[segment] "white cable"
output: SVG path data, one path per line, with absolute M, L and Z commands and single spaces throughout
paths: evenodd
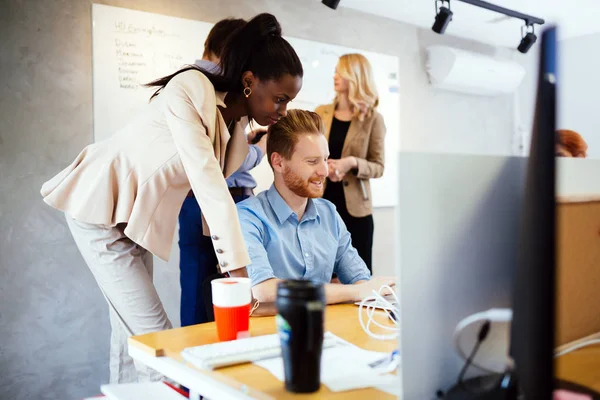
M 555 351 L 554 358 L 559 357 L 574 351 L 588 346 L 600 344 L 600 339 L 592 339 L 576 344 L 575 344 L 563 350 L 556 352 Z
M 395 292 L 387 285 L 382 285 L 378 291 L 373 290 L 373 295 L 365 297 L 360 303 L 358 311 L 359 321 L 363 329 L 369 336 L 378 340 L 393 340 L 397 338 L 399 334 L 399 323 L 398 319 L 400 314 L 399 304 L 399 300 Z M 389 319 L 393 322 L 395 326 L 384 325 L 378 322 L 374 318 L 375 312 L 379 310 L 384 312 Z M 393 303 L 385 299 L 382 294 L 385 291 L 390 291 L 396 303 Z M 385 331 L 392 332 L 385 334 L 375 333 L 370 330 L 372 325 L 376 326 Z M 363 315 L 363 308 L 366 312 L 368 320 L 365 324 Z

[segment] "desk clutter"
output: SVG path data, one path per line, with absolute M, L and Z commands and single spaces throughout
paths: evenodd
M 333 392 L 341 392 L 356 389 L 373 387 L 391 394 L 396 394 L 399 389 L 397 372 L 400 366 L 400 355 L 398 351 L 390 353 L 365 350 L 346 341 L 334 335 L 330 332 L 326 332 L 327 336 L 333 340 L 332 344 L 323 350 L 321 361 L 321 383 Z M 267 370 L 279 380 L 285 382 L 283 361 L 281 357 L 276 357 L 253 362 L 254 364 Z
M 323 285 L 308 281 L 288 280 L 279 282 L 277 292 L 277 315 L 275 319 L 278 333 L 253 337 L 249 337 L 186 348 L 181 353 L 182 357 L 197 368 L 209 370 L 250 362 L 268 371 L 285 385 L 287 391 L 297 393 L 309 393 L 317 391 L 323 383 L 332 393 L 372 387 L 394 395 L 400 395 L 397 372 L 400 365 L 400 353 L 396 350 L 391 353 L 367 351 L 344 340 L 330 332 L 324 332 L 325 295 Z M 399 312 L 399 299 L 390 287 L 383 287 L 378 291 L 374 291 L 372 296 L 365 298 L 358 309 L 358 318 L 364 331 L 370 336 L 380 340 L 396 339 L 399 328 L 396 316 Z M 386 315 L 387 324 L 375 321 L 375 312 Z M 371 324 L 384 330 L 385 334 L 371 332 Z M 368 316 L 368 323 L 363 321 L 363 306 Z
M 310 373 L 312 378 L 316 375 L 320 385 L 314 391 L 314 398 L 324 399 L 345 398 L 366 398 L 389 399 L 397 398 L 402 386 L 400 375 L 401 360 L 396 341 L 375 340 L 364 333 L 357 318 L 357 306 L 353 304 L 341 304 L 327 307 L 324 326 L 318 323 L 323 329 L 320 337 L 308 338 L 306 332 L 294 330 L 296 324 L 290 320 L 291 341 L 295 333 L 300 336 L 300 346 L 323 341 L 316 368 L 307 368 L 303 362 L 291 362 Z M 218 340 L 215 322 L 142 335 L 130 338 L 130 353 L 132 357 L 193 391 L 209 398 L 224 399 L 229 395 L 245 398 L 293 398 L 296 392 L 291 392 L 285 382 L 285 357 L 279 356 L 233 367 L 203 368 L 181 354 L 202 344 L 208 345 L 215 344 Z M 281 329 L 284 333 L 288 330 L 284 323 L 275 316 L 268 316 L 251 320 L 251 340 L 261 340 L 266 336 L 277 334 L 284 349 L 286 342 L 281 340 Z M 246 339 L 217 343 L 222 345 L 234 346 Z M 379 311 L 381 321 L 391 321 L 383 311 Z M 287 344 L 288 350 L 295 347 Z M 267 393 L 266 397 L 261 397 L 261 393 Z M 293 355 L 287 359 L 295 360 Z
M 240 339 L 225 342 L 221 342 L 188 348 L 184 349 L 181 354 L 184 359 L 198 368 L 210 370 L 223 367 L 274 358 L 281 358 L 281 349 L 280 338 L 278 334 L 265 335 Z M 329 332 L 326 332 L 323 339 L 323 348 L 331 347 L 335 345 L 335 336 Z
M 180 353 L 183 358 L 198 368 L 208 370 L 251 362 L 265 369 L 285 384 L 286 391 L 296 393 L 309 393 L 318 391 L 322 383 L 334 392 L 373 387 L 389 392 L 385 387 L 395 388 L 398 378 L 395 374 L 400 364 L 400 352 L 385 353 L 364 350 L 324 330 L 325 293 L 323 285 L 303 280 L 287 280 L 277 283 L 277 315 L 275 319 L 278 333 L 253 337 L 247 337 L 224 341 L 219 333 L 221 342 L 186 348 Z M 379 340 L 396 339 L 399 330 L 397 318 L 399 299 L 390 287 L 384 286 L 362 301 L 357 313 L 363 330 L 370 336 Z M 375 312 L 385 315 L 387 323 L 376 322 Z M 372 332 L 371 323 L 387 334 Z M 368 314 L 368 323 L 363 321 L 363 306 Z M 249 286 L 244 292 L 250 292 Z M 220 328 L 219 319 L 216 326 Z M 390 394 L 396 394 L 394 389 Z
M 321 360 L 320 381 L 333 392 L 338 392 L 362 388 L 374 387 L 391 394 L 396 394 L 398 378 L 396 374 L 400 366 L 400 356 L 398 350 L 391 353 L 367 351 L 344 340 L 330 332 L 325 332 L 323 340 L 323 348 Z M 284 363 L 281 352 L 280 339 L 278 334 L 273 334 L 211 344 L 184 349 L 181 353 L 184 359 L 200 369 L 214 369 L 247 362 L 251 362 L 258 366 L 267 370 L 281 382 L 285 381 Z

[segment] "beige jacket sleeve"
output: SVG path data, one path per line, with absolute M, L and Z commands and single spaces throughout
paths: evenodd
M 366 159 L 360 158 L 357 157 L 358 167 L 356 176 L 360 179 L 370 179 L 382 177 L 384 171 L 385 155 L 384 145 L 386 130 L 384 121 L 382 115 L 374 111 L 373 122 L 368 147 Z
M 229 191 L 206 128 L 217 122 L 213 112 L 213 121 L 208 120 L 209 116 L 203 114 L 205 110 L 216 109 L 216 99 L 213 88 L 206 79 L 200 76 L 197 80 L 184 73 L 174 77 L 160 94 L 165 97 L 167 123 L 194 193 L 209 227 L 215 248 L 223 251 L 219 256 L 222 271 L 229 271 L 245 267 L 250 261 L 241 230 L 236 207 Z

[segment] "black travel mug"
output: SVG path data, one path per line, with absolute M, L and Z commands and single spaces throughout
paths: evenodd
M 302 280 L 286 280 L 278 283 L 276 304 L 277 308 L 276 323 L 281 342 L 285 376 L 285 386 L 287 391 L 298 393 L 310 393 L 319 390 L 320 386 L 321 354 L 322 356 L 324 328 L 325 293 L 323 284 Z

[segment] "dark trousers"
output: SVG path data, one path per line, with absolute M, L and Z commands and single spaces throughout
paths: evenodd
M 373 245 L 374 223 L 373 216 L 369 215 L 364 217 L 357 218 L 352 216 L 348 213 L 346 208 L 342 209 L 338 208 L 338 212 L 345 224 L 351 236 L 353 248 L 355 247 L 359 255 L 364 261 L 372 275 L 372 249 Z
M 181 327 L 202 323 L 210 321 L 206 309 L 202 287 L 203 283 L 208 277 L 217 273 L 217 259 L 211 238 L 203 235 L 201 212 L 200 208 L 195 197 L 186 197 L 179 215 L 179 238 L 180 260 L 180 276 L 181 296 L 180 313 Z M 245 195 L 234 195 L 233 199 L 237 203 L 249 197 Z
M 342 184 L 342 182 L 332 182 L 328 180 L 323 197 L 331 202 L 335 205 L 338 212 L 345 224 L 351 236 L 353 248 L 355 247 L 359 255 L 363 259 L 372 275 L 372 254 L 374 227 L 373 215 L 369 215 L 364 217 L 358 217 L 351 216 L 348 212 L 345 196 Z

